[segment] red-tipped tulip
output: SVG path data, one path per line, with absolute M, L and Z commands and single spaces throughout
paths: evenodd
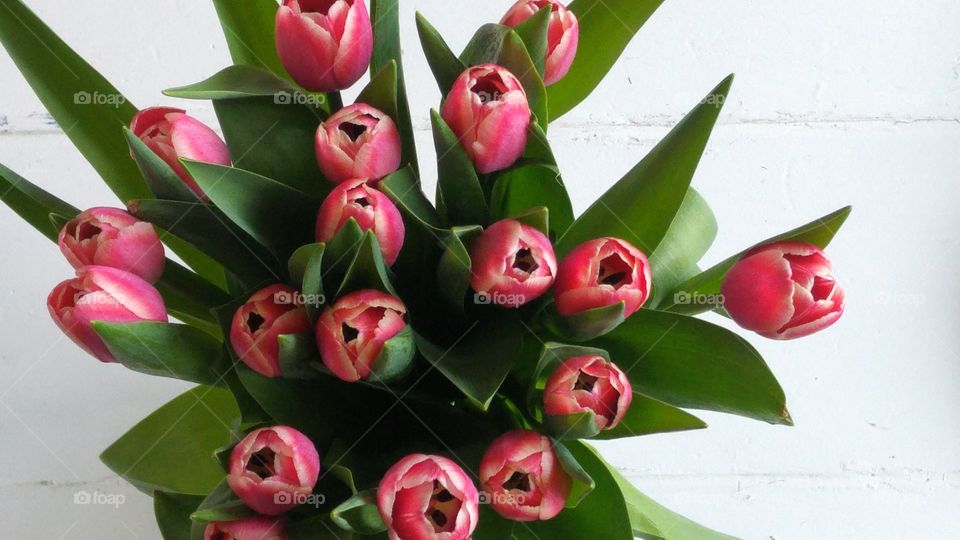
M 135 115 L 131 123 L 130 130 L 169 165 L 185 183 L 200 197 L 204 197 L 203 192 L 181 164 L 179 158 L 227 166 L 231 164 L 231 156 L 225 143 L 212 129 L 187 114 L 181 109 L 165 107 L 153 107 L 142 110 Z
M 279 336 L 284 335 L 309 332 L 312 327 L 305 309 L 299 302 L 299 293 L 288 285 L 276 284 L 262 289 L 249 298 L 247 302 L 237 310 L 232 320 L 230 336 L 231 344 L 238 357 L 253 370 L 267 377 L 277 377 L 282 374 L 279 362 Z
M 623 302 L 625 306 L 625 316 L 629 316 L 638 310 L 648 298 L 652 280 L 650 264 L 644 253 L 623 240 L 608 237 L 588 241 L 576 247 L 560 262 L 555 287 L 556 308 L 562 316 L 570 316 L 591 309 L 604 307 Z
M 58 238 L 59 247 L 69 263 L 76 269 L 91 265 L 107 266 L 131 272 L 151 283 L 155 283 L 163 273 L 165 261 L 164 248 L 151 224 L 140 221 L 121 209 L 102 207 L 95 207 L 82 212 L 63 227 Z
M 254 430 L 243 438 L 234 448 L 231 454 L 227 481 L 234 493 L 249 507 L 258 513 L 270 516 L 279 515 L 305 502 L 312 493 L 318 479 L 321 465 L 319 456 L 313 444 L 305 435 L 290 427 L 277 426 Z
M 516 27 L 544 8 L 552 9 L 548 30 L 548 44 L 546 58 L 544 79 L 545 85 L 551 85 L 562 79 L 568 72 L 576 56 L 579 38 L 579 27 L 577 17 L 558 0 L 518 0 L 505 15 L 501 22 L 506 26 Z
M 441 107 L 441 116 L 458 138 L 479 172 L 485 174 L 505 169 L 513 165 L 522 156 L 527 142 L 527 132 L 531 119 L 531 112 L 526 93 L 518 79 L 505 68 L 490 63 L 467 69 L 456 81 Z
M 272 518 L 262 517 L 253 517 L 235 521 L 225 522 L 213 522 L 208 524 L 204 533 L 204 540 L 289 540 L 282 522 Z
M 329 182 L 338 183 L 357 178 L 378 180 L 397 170 L 401 163 L 401 138 L 395 122 L 386 114 L 366 104 L 358 103 L 340 110 L 318 127 L 315 143 L 318 166 Z
M 593 412 L 597 428 L 601 430 L 612 429 L 619 424 L 628 410 L 632 401 L 632 386 L 626 375 L 614 364 L 599 356 L 586 355 L 567 359 L 559 365 L 547 381 L 544 391 L 544 411 L 547 415 L 556 416 Z
M 478 302 L 516 308 L 532 301 L 546 292 L 553 283 L 557 270 L 557 264 L 553 248 L 548 238 L 536 228 L 511 219 L 505 219 L 490 225 L 475 242 L 471 250 L 472 270 L 471 286 L 477 293 Z
M 339 184 L 326 198 L 319 209 L 316 228 L 316 238 L 318 242 L 326 242 L 333 238 L 350 218 L 354 218 L 362 230 L 373 232 L 377 239 L 385 263 L 389 266 L 395 262 L 403 245 L 405 230 L 404 224 L 399 210 L 387 196 L 371 186 L 364 180 L 358 179 Z
M 363 0 L 285 0 L 276 15 L 276 46 L 281 62 L 297 83 L 310 90 L 317 92 L 330 92 L 346 89 L 359 80 L 369 66 L 373 49 L 373 38 L 371 21 Z
M 370 376 L 373 365 L 383 349 L 385 343 L 404 329 L 407 324 L 404 319 L 406 308 L 400 299 L 378 290 L 368 289 L 354 292 L 341 297 L 321 314 L 316 329 L 316 336 L 323 362 L 338 378 L 348 382 L 365 380 Z
M 390 540 L 467 540 L 477 526 L 479 511 L 479 493 L 469 477 L 455 462 L 442 457 L 418 454 L 407 456 L 391 467 L 380 483 L 377 492 L 378 509 L 387 526 Z
M 810 244 L 791 242 L 782 242 L 754 249 L 732 267 L 725 277 L 721 292 L 724 300 L 724 308 L 737 324 L 771 339 L 786 340 L 806 336 L 828 327 L 837 321 L 843 313 L 845 294 L 833 277 L 831 263 L 820 249 Z
M 550 520 L 562 511 L 572 489 L 572 480 L 562 466 L 549 438 L 533 431 L 517 430 L 505 434 L 494 441 L 482 459 L 479 471 L 482 489 L 492 507 L 503 517 L 515 521 Z
M 73 341 L 83 349 L 103 362 L 117 361 L 92 326 L 93 321 L 120 323 L 146 321 L 166 322 L 168 318 L 163 299 L 153 286 L 136 275 L 125 271 L 104 266 L 86 266 L 77 270 L 77 277 L 58 284 L 49 295 L 47 302 L 48 309 L 57 326 Z

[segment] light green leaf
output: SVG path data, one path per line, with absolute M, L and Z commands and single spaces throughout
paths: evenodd
M 717 232 L 717 223 L 714 215 L 708 204 L 694 189 L 690 188 L 665 237 L 653 254 L 649 254 L 653 278 L 652 289 L 647 306 L 651 307 L 659 305 L 677 285 L 699 272 L 697 264 L 714 242 Z
M 362 535 L 371 535 L 386 531 L 386 526 L 379 513 L 377 506 L 376 490 L 366 490 L 358 493 L 332 510 L 329 518 L 337 525 L 346 531 L 355 532 Z
M 443 222 L 449 225 L 469 225 L 486 224 L 488 217 L 488 210 L 484 192 L 473 164 L 457 136 L 449 127 L 436 110 L 431 110 L 431 118 L 438 163 L 437 206 Z
M 228 46 L 232 58 L 235 63 L 262 67 L 285 78 L 290 78 L 282 65 L 276 51 L 275 38 L 275 18 L 278 5 L 275 0 L 247 0 L 240 2 L 233 0 L 213 0 Z
M 165 95 L 176 98 L 206 100 L 233 99 L 255 97 L 274 97 L 281 101 L 289 99 L 291 103 L 295 101 L 307 101 L 305 97 L 309 97 L 319 106 L 325 105 L 326 97 L 322 94 L 305 93 L 292 83 L 267 70 L 249 65 L 232 65 L 200 82 L 184 86 L 171 88 L 163 91 Z

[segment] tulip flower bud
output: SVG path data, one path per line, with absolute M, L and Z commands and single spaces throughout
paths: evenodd
M 549 417 L 592 412 L 597 427 L 601 430 L 612 429 L 618 425 L 628 410 L 633 398 L 631 383 L 625 374 L 616 365 L 600 356 L 587 355 L 569 358 L 560 364 L 547 381 L 544 391 L 544 411 Z
M 525 430 L 516 430 L 503 435 L 494 441 L 482 459 L 479 472 L 482 489 L 492 507 L 504 518 L 516 521 L 551 520 L 562 511 L 571 492 L 572 480 L 562 466 L 549 438 L 536 432 Z
M 165 107 L 154 107 L 140 110 L 132 119 L 130 130 L 171 167 L 190 189 L 202 198 L 206 196 L 178 160 L 182 158 L 227 166 L 231 165 L 231 157 L 228 148 L 221 138 L 210 128 L 187 114 L 181 109 Z
M 279 520 L 263 517 L 252 517 L 230 522 L 213 522 L 208 524 L 204 533 L 204 540 L 289 540 L 283 525 Z
M 832 265 L 823 252 L 814 245 L 796 242 L 781 242 L 757 248 L 747 253 L 725 276 L 721 291 L 727 313 L 742 327 L 772 339 L 785 340 L 806 336 L 828 327 L 837 321 L 843 313 L 845 294 L 832 275 Z
M 562 316 L 571 316 L 590 309 L 605 307 L 623 302 L 625 306 L 625 316 L 629 317 L 645 303 L 650 291 L 652 279 L 650 264 L 644 253 L 623 240 L 608 237 L 588 241 L 576 247 L 560 262 L 555 289 L 556 309 Z
M 416 454 L 404 458 L 391 467 L 380 483 L 377 492 L 377 502 L 380 514 L 387 526 L 390 540 L 468 540 L 478 524 L 479 510 L 479 493 L 469 477 L 455 462 L 442 457 Z
M 536 228 L 511 219 L 504 219 L 489 226 L 475 242 L 471 249 L 472 271 L 471 287 L 477 292 L 478 303 L 490 303 L 507 307 L 517 308 L 544 294 L 551 286 L 557 271 L 557 264 L 553 248 L 548 238 Z
M 77 270 L 77 277 L 58 284 L 48 296 L 47 307 L 57 326 L 73 341 L 83 349 L 103 362 L 117 361 L 92 326 L 92 322 L 97 321 L 112 323 L 147 321 L 166 322 L 168 317 L 162 297 L 153 286 L 136 275 L 125 271 L 104 266 L 86 266 Z
M 404 241 L 405 229 L 400 212 L 391 200 L 381 192 L 369 185 L 366 180 L 356 179 L 338 185 L 326 198 L 319 209 L 316 228 L 316 238 L 318 242 L 326 242 L 333 238 L 350 218 L 354 218 L 362 230 L 373 232 L 377 239 L 385 263 L 391 267 L 398 257 Z
M 165 254 L 164 249 L 153 227 L 149 223 L 138 220 L 123 210 L 104 207 L 97 207 L 86 210 L 67 223 L 60 232 L 58 239 L 59 248 L 71 265 L 76 269 L 91 265 L 107 266 L 131 272 L 151 283 L 156 282 L 162 274 L 165 262 Z
M 505 169 L 513 165 L 522 155 L 526 146 L 531 113 L 526 93 L 518 79 L 505 68 L 490 63 L 469 68 L 458 77 L 441 108 L 441 116 L 458 138 L 479 172 L 485 174 Z
M 320 170 L 330 182 L 339 183 L 352 179 L 359 178 L 378 180 L 396 171 L 401 165 L 401 139 L 397 126 L 388 115 L 366 104 L 358 103 L 341 109 L 318 127 L 315 143 L 317 160 Z
M 544 77 L 545 85 L 551 85 L 562 79 L 568 72 L 576 56 L 579 38 L 579 25 L 576 16 L 557 0 L 518 0 L 503 17 L 501 24 L 514 27 L 519 25 L 543 8 L 548 8 L 552 10 L 548 28 L 548 43 Z
M 258 291 L 242 306 L 235 312 L 231 326 L 230 339 L 234 352 L 249 367 L 264 376 L 273 378 L 282 375 L 279 360 L 279 336 L 307 332 L 311 331 L 311 325 L 305 308 L 298 301 L 299 292 L 286 285 L 274 284 Z
M 270 516 L 279 515 L 303 503 L 311 494 L 318 480 L 321 465 L 319 456 L 313 443 L 305 435 L 290 427 L 274 426 L 255 430 L 244 437 L 234 448 L 231 454 L 227 482 L 235 494 L 249 507 L 258 513 Z
M 346 89 L 359 80 L 369 66 L 373 50 L 373 39 L 372 26 L 368 12 L 363 0 L 284 0 L 276 15 L 276 43 L 277 51 L 283 65 L 297 83 L 313 92 L 331 92 Z
M 378 290 L 368 289 L 354 292 L 341 297 L 321 314 L 316 327 L 316 337 L 323 362 L 337 377 L 349 383 L 370 378 L 373 365 L 383 349 L 385 343 L 408 326 L 404 319 L 406 308 L 400 299 Z

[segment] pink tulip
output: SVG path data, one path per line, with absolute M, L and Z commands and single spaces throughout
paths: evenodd
M 103 362 L 117 361 L 92 326 L 92 322 L 123 323 L 143 321 L 167 322 L 168 316 L 163 300 L 155 288 L 137 275 L 121 270 L 104 266 L 86 266 L 77 270 L 77 277 L 63 282 L 56 286 L 48 297 L 47 307 L 57 326 L 73 341 L 83 349 Z
M 305 435 L 290 427 L 274 426 L 255 430 L 244 437 L 234 448 L 231 454 L 227 482 L 235 494 L 249 507 L 258 513 L 270 516 L 279 515 L 303 503 L 308 499 L 317 483 L 321 466 L 319 456 L 313 443 Z
M 546 292 L 552 284 L 557 271 L 557 264 L 553 248 L 548 238 L 536 228 L 511 219 L 505 219 L 490 225 L 475 242 L 471 250 L 472 268 L 471 286 L 485 302 L 515 308 L 532 301 Z
M 524 89 L 518 79 L 505 68 L 490 63 L 467 69 L 456 81 L 441 108 L 441 116 L 458 138 L 479 172 L 485 174 L 505 169 L 513 165 L 523 154 L 527 141 L 527 132 L 531 119 L 531 112 Z
M 625 373 L 614 364 L 599 356 L 586 355 L 567 359 L 559 365 L 547 381 L 544 391 L 544 411 L 547 415 L 556 416 L 593 412 L 596 425 L 600 430 L 612 429 L 619 424 L 629 409 L 633 397 L 631 384 Z
M 369 66 L 373 50 L 373 37 L 371 21 L 363 0 L 285 0 L 276 15 L 276 45 L 279 56 L 284 66 L 297 83 L 314 92 L 330 92 L 346 89 L 359 80 Z
M 372 365 L 376 361 L 386 342 L 405 328 L 407 324 L 404 319 L 406 308 L 400 299 L 378 290 L 368 289 L 354 292 L 340 298 L 322 313 L 316 327 L 316 337 L 324 364 L 339 378 L 348 382 L 364 381 L 370 376 Z
M 252 517 L 235 521 L 225 522 L 213 522 L 208 524 L 204 533 L 204 540 L 289 540 L 284 528 L 283 523 L 275 519 L 264 517 Z
M 623 302 L 625 306 L 625 316 L 629 317 L 645 303 L 650 291 L 652 279 L 650 263 L 644 253 L 625 241 L 615 238 L 608 237 L 588 241 L 576 247 L 560 262 L 555 288 L 556 308 L 562 316 L 569 316 L 591 309 L 604 307 Z
M 210 128 L 187 114 L 181 109 L 165 107 L 153 107 L 139 111 L 132 119 L 130 130 L 169 165 L 186 184 L 199 196 L 205 198 L 203 192 L 178 160 L 182 158 L 227 166 L 231 165 L 231 158 L 228 148 L 221 138 Z
M 386 195 L 369 185 L 366 180 L 357 179 L 339 184 L 326 198 L 319 209 L 316 228 L 316 238 L 318 242 L 326 242 L 332 239 L 350 218 L 354 218 L 363 231 L 372 231 L 376 237 L 385 262 L 390 267 L 398 257 L 404 241 L 405 229 L 401 214 L 395 205 Z
M 232 320 L 230 336 L 231 344 L 238 357 L 253 370 L 267 377 L 278 377 L 282 374 L 279 362 L 279 344 L 278 339 L 280 335 L 303 333 L 311 331 L 311 325 L 306 310 L 299 302 L 299 292 L 286 285 L 274 284 L 258 291 L 242 306 L 236 312 Z
M 545 68 L 544 81 L 546 85 L 551 85 L 562 79 L 568 72 L 576 56 L 579 38 L 579 27 L 577 17 L 558 0 L 518 0 L 503 17 L 501 23 L 508 26 L 515 27 L 527 20 L 541 9 L 549 6 L 552 11 L 548 28 L 548 44 Z
M 82 212 L 63 227 L 58 238 L 59 248 L 74 269 L 92 265 L 108 266 L 131 272 L 151 283 L 155 283 L 163 273 L 165 261 L 165 250 L 151 224 L 138 220 L 123 210 L 104 207 L 95 207 Z
M 417 454 L 407 456 L 391 467 L 380 483 L 377 492 L 377 499 L 379 511 L 387 527 L 390 540 L 467 540 L 476 528 L 479 514 L 479 493 L 469 477 L 455 462 L 442 457 Z
M 572 480 L 562 466 L 549 438 L 533 431 L 517 430 L 505 434 L 496 439 L 483 457 L 479 470 L 482 488 L 492 507 L 504 518 L 516 521 L 550 520 L 562 511 L 571 492 Z
M 396 171 L 401 165 L 401 138 L 395 122 L 386 114 L 366 104 L 358 103 L 340 110 L 318 127 L 315 143 L 318 166 L 329 182 L 340 183 L 351 179 L 360 178 L 378 180 Z
M 725 276 L 721 292 L 724 299 L 724 308 L 737 324 L 771 339 L 786 340 L 806 336 L 831 326 L 843 314 L 845 294 L 833 277 L 831 263 L 820 249 L 810 244 L 794 242 L 782 242 L 757 248 L 747 253 Z

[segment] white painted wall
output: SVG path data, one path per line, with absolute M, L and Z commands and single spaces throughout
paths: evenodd
M 730 0 L 723 2 L 667 0 L 594 96 L 550 131 L 579 211 L 637 161 L 688 108 L 730 71 L 739 78 L 694 183 L 716 209 L 722 233 L 705 261 L 710 264 L 746 245 L 853 202 L 855 213 L 830 251 L 849 295 L 849 311 L 834 329 L 803 341 L 784 344 L 753 338 L 786 389 L 796 428 L 776 428 L 728 416 L 705 414 L 711 430 L 603 444 L 603 452 L 643 490 L 694 519 L 749 539 L 955 538 L 960 532 L 960 372 L 958 250 L 956 203 L 960 200 L 960 4 L 949 0 L 909 3 L 896 0 Z M 186 386 L 99 365 L 61 337 L 45 312 L 44 298 L 51 287 L 70 273 L 54 248 L 4 208 L 0 210 L 3 250 L 0 278 L 0 534 L 3 538 L 156 539 L 149 499 L 120 482 L 96 460 L 98 453 L 132 424 Z M 106 3 L 93 0 L 34 0 L 28 3 L 139 106 L 171 102 L 159 94 L 162 88 L 197 81 L 227 64 L 227 53 L 209 3 L 187 0 Z M 80 207 L 115 202 L 45 113 L 5 54 L 0 54 L 0 161 Z M 440 98 L 420 54 L 412 23 L 415 8 L 425 14 L 458 49 L 477 25 L 498 18 L 510 1 L 406 0 L 402 8 L 407 66 L 422 153 L 431 153 L 426 112 Z M 126 494 L 121 508 L 73 505 L 74 494 L 83 491 Z M 214 120 L 210 109 L 193 109 L 202 119 Z

